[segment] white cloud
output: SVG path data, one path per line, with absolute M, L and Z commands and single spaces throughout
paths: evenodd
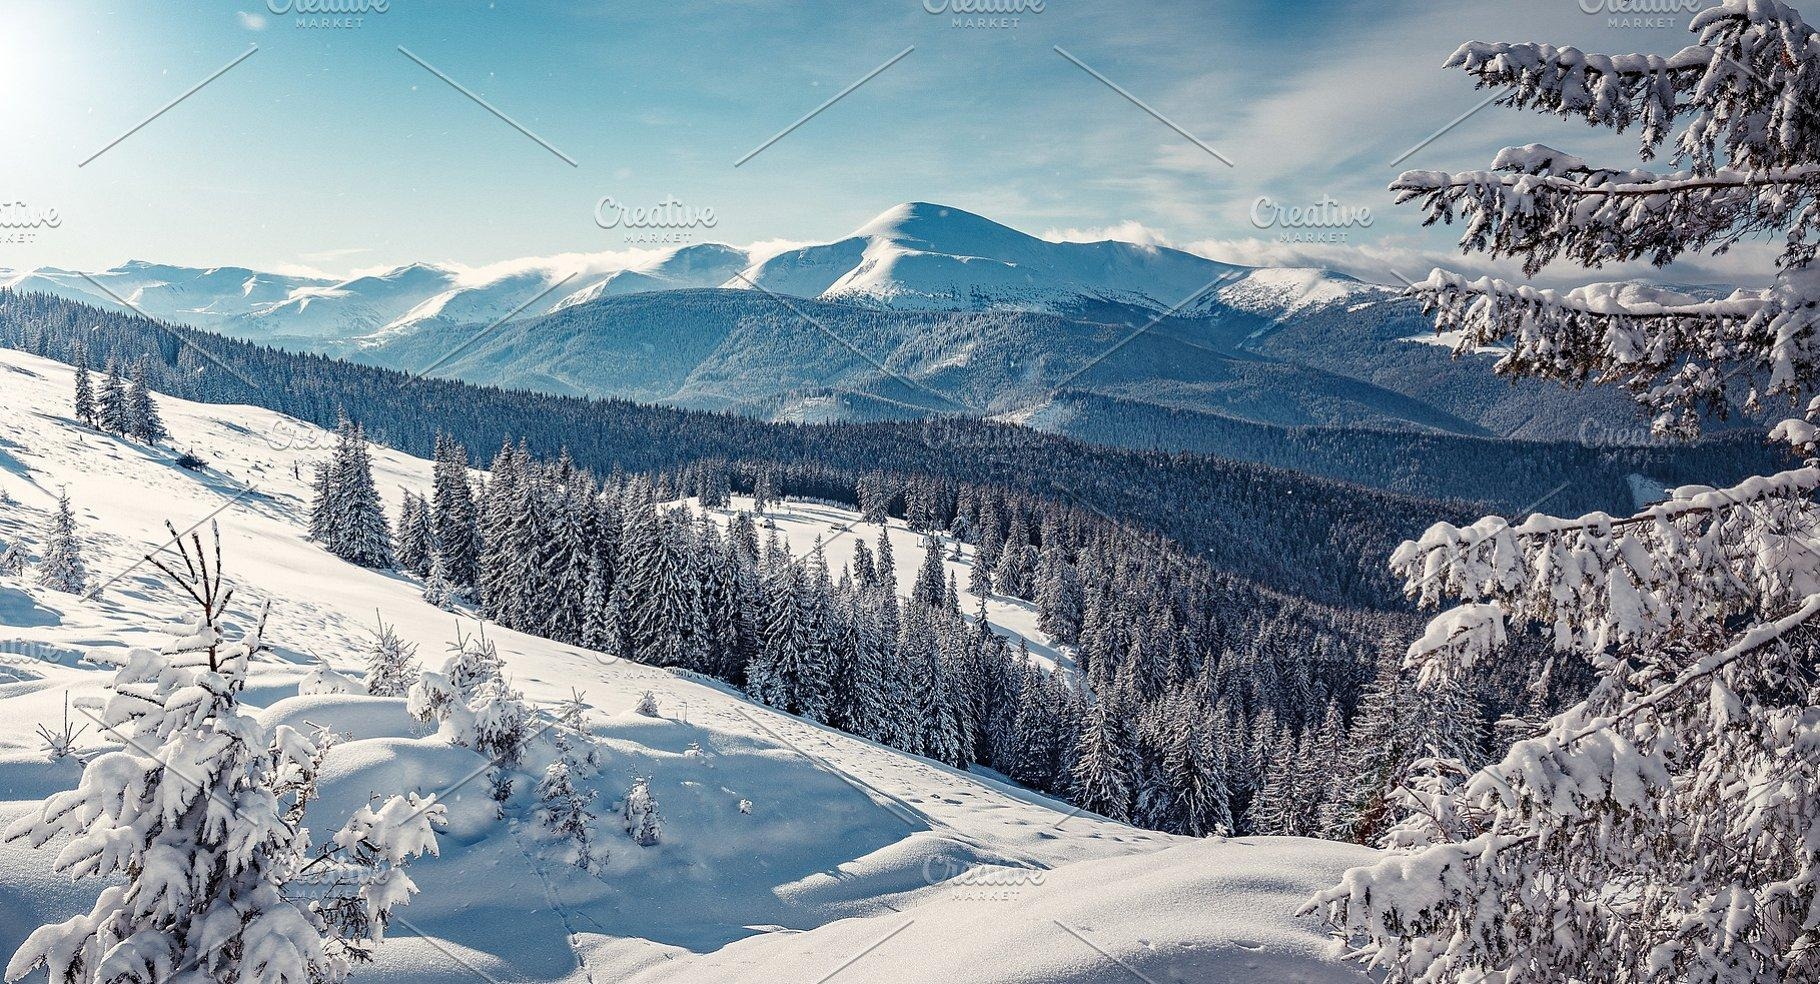
M 1082 243 L 1112 240 L 1143 245 L 1168 245 L 1168 237 L 1162 230 L 1147 226 L 1135 220 L 1126 220 L 1109 226 L 1082 228 L 1049 229 L 1040 234 L 1040 238 L 1052 242 L 1071 242 Z
M 752 263 L 757 264 L 789 251 L 819 244 L 819 241 L 780 239 L 771 239 L 754 242 L 744 247 Z
M 244 11 L 237 11 L 236 18 L 241 27 L 254 31 L 263 31 L 267 25 L 267 19 L 262 15 L 254 12 Z

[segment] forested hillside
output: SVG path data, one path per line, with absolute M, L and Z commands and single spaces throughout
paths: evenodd
M 521 440 L 539 458 L 562 453 L 598 473 L 662 471 L 713 458 L 730 462 L 737 486 L 745 490 L 761 465 L 770 465 L 781 493 L 847 500 L 862 474 L 874 471 L 996 488 L 1079 507 L 1178 543 L 1219 572 L 1314 601 L 1383 608 L 1399 604 L 1381 561 L 1397 543 L 1439 517 L 1465 518 L 1465 509 L 1205 456 L 1108 449 L 1021 428 L 961 418 L 873 425 L 786 425 L 736 416 L 480 387 L 275 350 L 41 295 L 0 294 L 0 344 L 72 362 L 81 354 L 91 366 L 131 364 L 154 352 L 147 369 L 153 388 L 197 401 L 256 404 L 329 427 L 343 414 L 369 422 L 368 437 L 414 454 L 429 455 L 439 432 L 477 450 Z

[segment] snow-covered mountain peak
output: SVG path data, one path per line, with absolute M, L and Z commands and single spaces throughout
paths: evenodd
M 888 209 L 855 231 L 851 238 L 884 240 L 922 251 L 964 256 L 1000 257 L 1021 252 L 1042 244 L 1041 240 L 971 212 L 949 206 L 924 202 L 908 202 Z
M 954 206 L 911 201 L 888 209 L 842 240 L 781 253 L 751 267 L 725 286 L 737 288 L 753 285 L 779 293 L 899 308 L 1065 311 L 1103 302 L 1127 304 L 1166 311 L 1222 275 L 1242 273 L 1245 269 L 1170 248 L 1108 240 L 1094 243 L 1050 242 Z

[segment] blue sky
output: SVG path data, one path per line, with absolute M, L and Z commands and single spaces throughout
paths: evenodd
M 342 272 L 421 259 L 479 265 L 521 256 L 623 249 L 624 234 L 595 226 L 598 199 L 650 205 L 667 197 L 717 213 L 710 238 L 733 242 L 836 239 L 897 201 L 926 200 L 961 206 L 1034 233 L 1160 240 L 1239 260 L 1402 266 L 1415 275 L 1448 253 L 1448 231 L 1425 230 L 1384 191 L 1397 157 L 1482 99 L 1464 77 L 1438 67 L 1461 39 L 1545 39 L 1600 50 L 1670 51 L 1692 40 L 1683 28 L 1615 27 L 1574 0 L 1521 0 L 1496 4 L 1050 0 L 1009 27 L 962 28 L 917 0 L 675 0 L 651 3 L 394 0 L 353 27 L 297 27 L 285 3 L 5 0 L 0 79 L 9 106 L 0 117 L 0 198 L 57 208 L 63 223 L 23 243 L 0 243 L 0 267 L 101 267 L 132 259 Z M 1630 142 L 1571 123 L 1488 108 L 1412 155 L 1400 167 L 1460 169 L 1484 166 L 1500 145 L 1542 141 L 1614 165 L 1634 159 Z M 1374 215 L 1341 246 L 1287 246 L 1249 220 L 1261 195 L 1292 205 L 1328 198 Z M 510 128 L 397 51 L 403 45 L 577 161 L 573 167 Z M 734 162 L 823 101 L 909 46 L 914 52 L 742 166 Z M 1054 51 L 1058 45 L 1233 161 L 1226 166 Z M 257 53 L 83 167 L 78 163 L 255 44 Z

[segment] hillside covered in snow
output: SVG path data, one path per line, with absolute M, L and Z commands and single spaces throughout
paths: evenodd
M 1191 839 L 1144 831 L 1079 811 L 986 772 L 962 772 L 763 707 L 726 685 L 487 625 L 506 677 L 538 711 L 537 724 L 503 802 L 494 800 L 485 757 L 408 713 L 403 698 L 366 696 L 362 683 L 380 620 L 432 667 L 457 640 L 483 631 L 471 614 L 428 605 L 416 577 L 346 565 L 306 538 L 311 470 L 334 442 L 321 428 L 259 408 L 156 399 L 174 445 L 201 459 L 202 468 L 180 467 L 173 451 L 120 439 L 79 424 L 70 413 L 71 368 L 7 350 L 0 363 L 0 553 L 12 546 L 25 567 L 0 577 L 0 821 L 10 823 L 79 779 L 78 760 L 122 749 L 123 742 L 93 716 L 111 672 L 105 661 L 182 633 L 186 605 L 143 555 L 178 564 L 163 524 L 219 530 L 223 567 L 236 592 L 225 623 L 240 631 L 269 603 L 268 651 L 252 664 L 241 700 L 265 725 L 335 733 L 306 823 L 320 839 L 377 796 L 432 793 L 449 811 L 437 853 L 408 868 L 421 893 L 396 913 L 376 961 L 357 981 L 654 981 L 783 980 L 1153 982 L 1360 981 L 1313 921 L 1292 915 L 1309 894 L 1373 853 L 1350 845 L 1289 838 Z M 0 847 L 0 951 L 9 954 L 36 926 L 85 911 L 101 886 L 52 872 L 60 841 L 36 850 L 16 841 Z M 820 540 L 834 563 L 884 534 L 896 553 L 902 593 L 922 561 L 923 535 L 834 506 L 788 501 L 770 510 L 775 530 L 801 552 Z M 584 762 L 573 781 L 595 815 L 588 832 L 595 863 L 584 869 L 544 821 L 537 782 L 564 754 Z M 45 588 L 35 576 L 60 494 L 69 494 L 92 597 Z M 985 609 L 996 630 L 1027 640 L 1033 659 L 1070 671 L 1073 652 L 1040 632 L 1029 604 L 995 595 Z M 375 480 L 390 512 L 430 487 L 432 463 L 375 446 Z M 655 844 L 641 844 L 628 832 L 622 805 L 642 781 L 662 820 Z M 53 759 L 35 729 L 58 729 L 68 713 L 76 755 Z M 942 540 L 948 570 L 966 585 L 973 547 Z M 555 725 L 554 708 L 579 692 L 581 730 Z M 734 499 L 722 522 L 750 500 Z

